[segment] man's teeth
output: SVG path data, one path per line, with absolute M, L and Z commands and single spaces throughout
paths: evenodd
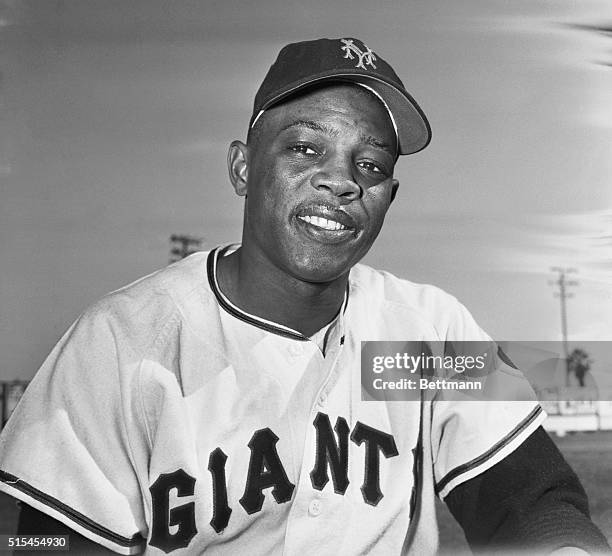
M 306 216 L 299 216 L 299 218 L 314 226 L 328 230 L 334 231 L 348 229 L 347 227 L 336 221 L 330 220 L 322 217 L 316 216 L 312 216 L 308 215 Z

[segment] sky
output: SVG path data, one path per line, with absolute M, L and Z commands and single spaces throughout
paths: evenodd
M 357 36 L 393 66 L 429 117 L 434 139 L 424 152 L 401 158 L 395 171 L 401 185 L 380 237 L 365 262 L 414 281 L 432 283 L 460 298 L 488 333 L 498 340 L 560 340 L 559 300 L 554 297 L 552 265 L 578 269 L 567 306 L 570 342 L 612 340 L 612 36 L 595 28 L 612 25 L 612 3 L 603 1 L 486 0 L 378 1 L 182 1 L 0 0 L 0 380 L 31 377 L 64 331 L 86 307 L 101 296 L 167 264 L 170 234 L 187 233 L 203 237 L 205 248 L 240 239 L 242 202 L 231 190 L 226 169 L 227 146 L 234 139 L 244 139 L 255 92 L 279 49 L 288 42 L 323 37 Z

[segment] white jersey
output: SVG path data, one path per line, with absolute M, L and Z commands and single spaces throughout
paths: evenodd
M 296 331 L 243 312 L 220 293 L 216 278 L 216 263 L 220 250 L 194 255 L 111 294 L 86 311 L 66 333 L 35 376 L 0 438 L 0 489 L 60 521 L 85 536 L 119 553 L 174 554 L 357 554 L 436 553 L 437 537 L 434 496 L 445 497 L 454 487 L 488 469 L 518 447 L 541 423 L 545 416 L 536 401 L 451 403 L 439 400 L 385 403 L 361 400 L 360 367 L 362 340 L 488 340 L 461 303 L 436 287 L 415 284 L 359 264 L 351 270 L 346 301 L 327 336 L 325 356 L 317 344 Z

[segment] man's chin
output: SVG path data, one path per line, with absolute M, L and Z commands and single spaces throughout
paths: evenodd
M 334 265 L 326 264 L 322 261 L 317 261 L 310 264 L 304 264 L 298 265 L 292 269 L 292 275 L 302 281 L 314 284 L 326 285 L 346 277 L 352 265 L 348 264 L 344 265 L 340 265 L 337 260 Z

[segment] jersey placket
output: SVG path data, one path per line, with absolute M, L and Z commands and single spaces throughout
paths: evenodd
M 316 531 L 319 519 L 325 519 L 326 509 L 326 493 L 313 487 L 311 476 L 311 462 L 315 459 L 317 439 L 316 429 L 314 423 L 318 415 L 325 412 L 330 391 L 335 387 L 340 376 L 340 364 L 344 341 L 344 319 L 341 313 L 329 332 L 326 344 L 326 354 L 322 361 L 321 376 L 323 380 L 317 380 L 319 387 L 315 395 L 311 397 L 310 409 L 303 436 L 303 446 L 301 464 L 301 470 L 297 479 L 294 497 L 286 526 L 284 554 L 294 554 L 299 543 L 303 543 L 304 537 L 316 538 Z

